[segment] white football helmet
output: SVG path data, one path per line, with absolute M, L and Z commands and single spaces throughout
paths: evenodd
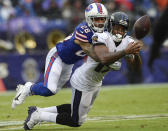
M 89 5 L 85 10 L 85 15 L 86 21 L 89 27 L 90 27 L 96 32 L 103 32 L 106 25 L 107 25 L 108 17 L 108 12 L 106 8 L 103 4 L 99 3 L 93 3 Z M 100 24 L 104 24 L 104 26 L 102 28 L 98 27 L 95 26 L 95 23 L 93 23 L 94 18 L 101 18 L 99 17 L 105 18 L 105 22 Z

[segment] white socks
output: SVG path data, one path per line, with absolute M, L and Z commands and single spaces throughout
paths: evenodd
M 56 118 L 58 114 L 59 113 L 52 113 L 48 112 L 40 111 L 40 120 L 46 122 L 51 122 L 56 123 Z
M 40 120 L 43 121 L 48 122 L 52 122 L 56 123 L 56 118 L 58 114 L 57 111 L 57 107 L 55 106 L 51 106 L 53 107 L 41 108 L 37 107 L 39 112 L 40 112 Z
M 41 108 L 38 107 L 38 110 L 44 112 L 57 113 L 57 107 L 55 106 L 51 106 L 53 107 Z

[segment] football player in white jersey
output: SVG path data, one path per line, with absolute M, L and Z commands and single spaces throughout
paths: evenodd
M 121 62 L 119 59 L 126 56 L 132 54 L 127 58 L 131 59 L 131 62 L 141 64 L 141 60 L 138 54 L 141 48 L 141 44 L 139 41 L 135 42 L 132 38 L 126 35 L 128 29 L 129 21 L 128 17 L 125 13 L 121 12 L 117 12 L 112 14 L 111 19 L 111 23 L 113 24 L 113 28 L 111 33 L 107 32 L 101 33 L 95 33 L 92 38 L 93 48 L 95 52 L 101 61 L 102 62 L 97 62 L 89 56 L 87 61 L 80 67 L 76 70 L 72 76 L 71 80 L 72 90 L 72 104 L 65 104 L 57 106 L 49 107 L 45 108 L 33 107 L 34 106 L 29 107 L 28 116 L 24 124 L 24 128 L 28 130 L 33 128 L 36 124 L 42 121 L 49 122 L 53 122 L 59 124 L 75 127 L 81 126 L 86 119 L 88 113 L 97 96 L 99 91 L 102 84 L 102 81 L 106 73 L 111 70 L 119 70 L 121 66 Z M 137 46 L 137 48 L 132 48 L 132 45 Z
M 101 56 L 97 57 L 93 50 L 92 46 L 92 37 L 95 32 L 103 33 L 101 32 L 103 32 L 107 22 L 108 13 L 107 10 L 103 4 L 99 3 L 92 3 L 86 8 L 85 13 L 86 22 L 82 22 L 77 26 L 72 34 L 66 38 L 63 42 L 59 42 L 56 46 L 51 49 L 47 55 L 46 60 L 45 67 L 44 82 L 33 83 L 29 82 L 28 82 L 24 85 L 18 85 L 16 96 L 14 98 L 12 102 L 12 107 L 13 109 L 17 106 L 23 103 L 26 98 L 26 97 L 34 95 L 47 96 L 51 96 L 56 94 L 65 84 L 69 79 L 72 71 L 73 64 L 79 60 L 83 59 L 86 55 L 90 56 L 94 59 L 99 62 L 104 61 Z M 139 45 L 130 45 L 129 49 L 133 50 L 134 48 L 137 49 Z M 108 59 L 114 59 L 114 55 L 109 55 Z M 120 52 L 120 56 L 118 57 L 121 57 L 126 52 Z M 101 49 L 101 47 L 96 45 L 93 45 L 97 48 Z

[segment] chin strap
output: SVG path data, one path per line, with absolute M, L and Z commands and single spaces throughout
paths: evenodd
M 94 32 L 102 33 L 104 30 L 104 26 L 103 28 L 95 27 L 93 24 L 92 26 L 92 30 L 93 28 Z

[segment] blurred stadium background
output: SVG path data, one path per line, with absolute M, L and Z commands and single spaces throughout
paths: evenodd
M 123 66 L 120 72 L 111 72 L 104 78 L 103 85 L 131 84 L 138 83 L 142 84 L 147 83 L 168 83 L 168 39 L 164 41 L 160 49 L 160 55 L 153 63 L 150 67 L 148 65 L 151 47 L 153 43 L 153 28 L 158 19 L 168 4 L 167 0 L 0 0 L 0 92 L 7 90 L 15 90 L 17 84 L 21 83 L 25 83 L 27 81 L 37 82 L 43 80 L 44 65 L 45 61 L 45 57 L 49 49 L 72 32 L 73 32 L 74 27 L 84 20 L 84 11 L 87 5 L 93 2 L 101 2 L 105 4 L 110 14 L 116 10 L 120 10 L 126 12 L 129 16 L 131 21 L 129 33 L 131 33 L 131 29 L 134 22 L 141 16 L 147 14 L 149 15 L 152 23 L 151 26 L 151 32 L 143 39 L 144 47 L 141 53 L 142 58 L 143 62 L 142 70 L 139 72 L 133 72 L 126 68 L 126 64 L 123 60 Z M 74 69 L 81 65 L 83 61 L 79 61 L 79 62 L 75 64 Z

